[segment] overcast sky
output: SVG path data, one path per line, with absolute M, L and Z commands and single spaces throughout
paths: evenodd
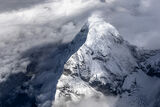
M 3 47 L 7 45 L 7 43 L 13 43 L 18 45 L 20 40 L 24 43 L 29 45 L 24 45 L 30 47 L 39 43 L 49 42 L 62 40 L 63 42 L 67 42 L 71 40 L 79 30 L 84 23 L 91 14 L 96 13 L 100 14 L 104 19 L 115 26 L 119 31 L 122 36 L 131 43 L 138 46 L 147 48 L 154 49 L 160 48 L 160 15 L 159 11 L 160 9 L 160 0 L 0 0 L 0 47 Z M 32 42 L 28 42 L 31 40 L 32 38 Z

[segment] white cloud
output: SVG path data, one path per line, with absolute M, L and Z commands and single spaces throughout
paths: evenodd
M 95 97 L 89 98 L 85 98 L 80 101 L 80 102 L 74 103 L 70 103 L 65 107 L 115 107 L 116 105 L 116 101 L 118 100 L 118 96 L 117 98 L 115 97 L 107 96 L 109 97 L 100 96 L 102 97 L 96 98 Z
M 123 35 L 125 39 L 129 40 L 133 44 L 147 48 L 152 48 L 150 49 L 159 48 L 160 46 L 160 42 L 159 42 L 156 40 L 160 38 L 159 32 L 160 34 L 160 15 L 158 11 L 159 11 L 160 7 L 160 1 L 158 0 L 133 0 L 127 1 L 129 0 L 122 0 L 120 1 L 116 0 L 110 7 L 110 11 L 106 14 L 109 14 L 109 17 L 111 17 L 107 19 L 119 30 L 121 35 Z

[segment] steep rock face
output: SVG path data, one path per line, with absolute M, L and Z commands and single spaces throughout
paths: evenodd
M 145 72 L 149 75 L 153 77 L 153 76 L 160 77 L 160 53 L 159 55 L 160 51 L 154 51 L 154 55 L 153 55 L 148 58 L 143 62 L 142 61 L 141 66 L 144 72 Z

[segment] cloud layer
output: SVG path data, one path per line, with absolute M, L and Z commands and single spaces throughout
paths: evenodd
M 112 9 L 110 17 L 110 22 L 113 23 L 124 37 L 125 38 L 134 44 L 140 46 L 153 49 L 156 48 L 160 48 L 160 44 L 158 41 L 160 38 L 160 15 L 158 11 L 159 11 L 160 7 L 160 1 L 158 0 L 132 0 L 128 1 L 126 0 L 123 0 L 119 1 L 115 1 L 111 7 Z

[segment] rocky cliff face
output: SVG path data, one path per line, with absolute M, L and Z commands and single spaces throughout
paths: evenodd
M 159 78 L 149 76 L 159 76 L 159 57 L 158 51 L 149 51 L 143 50 L 131 45 L 122 38 L 118 32 L 113 26 L 106 22 L 102 19 L 98 17 L 91 17 L 88 21 L 86 28 L 84 28 L 89 30 L 87 36 L 86 42 L 82 45 L 78 51 L 72 55 L 65 65 L 63 74 L 59 80 L 57 87 L 55 100 L 54 104 L 57 106 L 69 106 L 70 103 L 74 102 L 78 102 L 85 98 L 95 97 L 99 98 L 101 96 L 113 96 L 118 97 L 118 99 L 115 106 L 122 107 L 141 107 L 152 106 L 151 102 L 155 102 L 153 97 L 156 95 L 158 97 L 160 82 Z M 152 90 L 151 87 L 156 87 Z

